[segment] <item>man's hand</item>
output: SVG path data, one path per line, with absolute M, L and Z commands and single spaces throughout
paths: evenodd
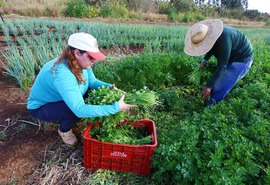
M 206 60 L 203 58 L 200 63 L 200 68 L 205 68 L 206 64 Z
M 131 108 L 137 107 L 137 105 L 126 104 L 124 101 L 124 96 L 122 96 L 118 102 L 119 104 L 120 110 L 121 112 L 129 110 Z
M 208 87 L 204 87 L 202 93 L 203 99 L 206 99 L 210 96 L 212 89 Z
M 200 64 L 200 68 L 205 68 L 206 64 L 205 62 L 201 62 Z

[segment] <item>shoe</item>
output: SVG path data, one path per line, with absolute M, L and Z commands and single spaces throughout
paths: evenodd
M 67 132 L 61 132 L 58 128 L 58 132 L 64 143 L 71 146 L 76 146 L 78 143 L 78 141 L 76 137 L 72 131 L 72 129 Z

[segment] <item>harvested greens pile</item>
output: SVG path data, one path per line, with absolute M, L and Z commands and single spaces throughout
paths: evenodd
M 200 84 L 200 81 L 205 72 L 203 69 L 197 66 L 195 66 L 194 68 L 193 66 L 193 71 L 188 75 L 188 79 L 191 84 L 198 85 Z
M 125 103 L 138 105 L 138 107 L 133 109 L 128 112 L 120 112 L 116 114 L 108 116 L 92 118 L 86 118 L 85 121 L 87 123 L 100 123 L 101 125 L 97 125 L 91 128 L 90 136 L 104 142 L 109 142 L 125 144 L 131 144 L 135 145 L 146 144 L 150 144 L 152 140 L 151 135 L 147 135 L 145 127 L 133 128 L 128 122 L 130 121 L 134 123 L 140 119 L 157 105 L 159 104 L 158 98 L 155 92 L 147 90 L 142 90 L 134 92 L 128 93 L 124 93 L 117 89 L 112 89 L 108 87 L 103 87 L 96 90 L 90 91 L 88 98 L 84 101 L 88 104 L 97 105 L 102 105 L 111 104 L 117 101 L 125 94 Z M 122 124 L 122 123 L 124 120 L 128 123 Z M 128 120 L 124 119 L 128 118 Z

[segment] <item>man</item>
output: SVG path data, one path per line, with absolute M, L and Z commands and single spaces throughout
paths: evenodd
M 201 61 L 200 66 L 203 68 L 211 56 L 214 55 L 217 60 L 217 66 L 216 70 L 213 75 L 210 79 L 207 84 L 203 89 L 203 98 L 207 99 L 210 97 L 209 101 L 206 102 L 206 106 L 216 103 L 224 99 L 229 92 L 234 87 L 238 80 L 242 79 L 247 73 L 251 67 L 253 60 L 254 52 L 251 44 L 244 34 L 237 29 L 223 25 L 222 21 L 218 19 L 211 19 L 199 22 L 193 25 L 188 31 L 186 35 L 184 52 L 189 55 L 194 56 L 205 55 Z

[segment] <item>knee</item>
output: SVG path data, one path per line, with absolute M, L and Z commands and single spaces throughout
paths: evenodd
M 65 120 L 69 120 L 75 122 L 79 121 L 80 118 L 75 115 L 72 111 L 71 111 L 67 113 L 64 117 Z

